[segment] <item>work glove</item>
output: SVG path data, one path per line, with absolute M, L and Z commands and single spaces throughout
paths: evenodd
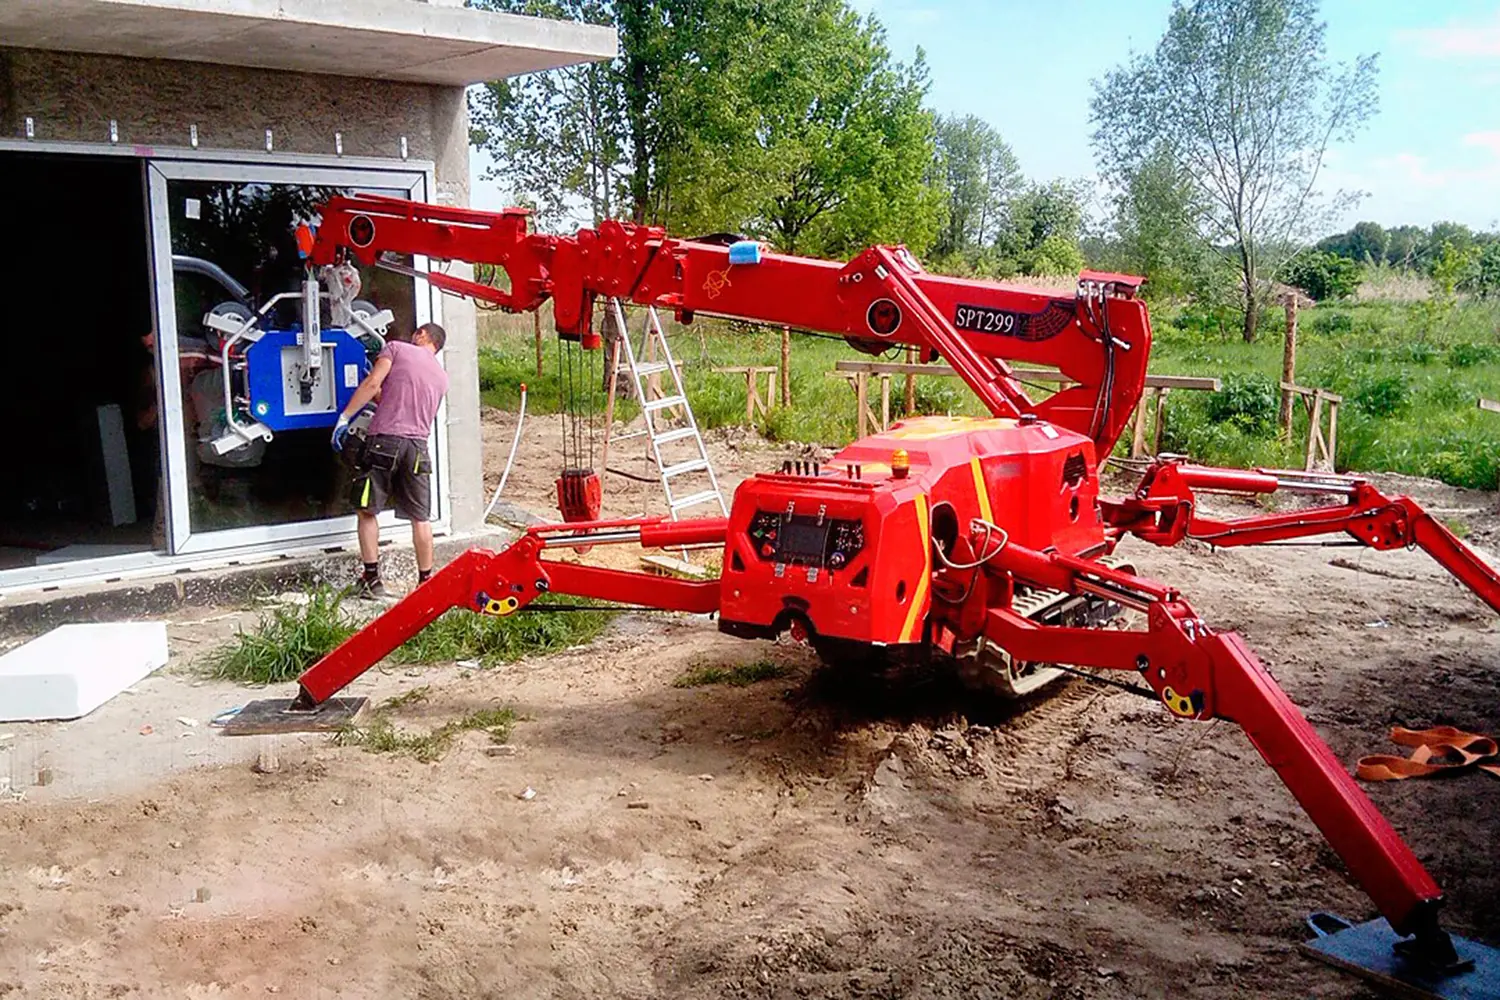
M 334 427 L 331 438 L 331 445 L 334 451 L 342 453 L 346 439 L 350 431 L 351 419 L 345 414 L 341 413 Z

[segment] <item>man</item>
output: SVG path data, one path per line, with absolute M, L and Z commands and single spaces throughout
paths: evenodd
M 410 521 L 420 585 L 433 573 L 434 553 L 431 520 L 431 462 L 426 444 L 439 406 L 449 386 L 447 373 L 435 357 L 447 341 L 443 327 L 428 322 L 417 329 L 408 342 L 389 340 L 368 374 L 358 386 L 337 421 L 332 438 L 333 449 L 342 453 L 353 415 L 379 397 L 354 482 L 352 500 L 358 513 L 358 539 L 364 569 L 356 585 L 363 596 L 378 597 L 386 595 L 379 572 L 378 514 L 392 499 L 398 517 Z

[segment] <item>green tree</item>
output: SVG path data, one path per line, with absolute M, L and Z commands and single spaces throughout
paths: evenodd
M 1179 163 L 1192 187 L 1196 239 L 1229 255 L 1240 276 L 1244 340 L 1253 342 L 1270 278 L 1320 220 L 1317 181 L 1328 145 L 1349 138 L 1375 110 L 1375 57 L 1362 57 L 1349 67 L 1330 66 L 1316 0 L 1175 0 L 1167 30 L 1153 53 L 1139 56 L 1096 81 L 1092 104 L 1093 142 L 1103 175 L 1123 189 L 1152 158 L 1169 157 Z
M 1420 227 L 1412 225 L 1403 225 L 1386 230 L 1387 240 L 1385 262 L 1395 267 L 1412 267 L 1425 251 L 1426 234 Z
M 950 115 L 936 121 L 936 157 L 934 161 L 934 182 L 946 195 L 947 215 L 932 251 L 938 259 L 962 254 L 972 260 L 995 242 L 1003 225 L 1005 208 L 1021 189 L 1023 181 L 1018 163 L 1011 149 L 995 129 L 979 117 Z
M 1120 242 L 1121 268 L 1142 274 L 1147 278 L 1146 293 L 1154 298 L 1173 298 L 1191 294 L 1205 304 L 1219 304 L 1226 281 L 1224 258 L 1198 238 L 1197 190 L 1181 163 L 1176 158 L 1158 153 L 1144 160 L 1129 177 L 1116 199 L 1114 226 Z
M 1084 215 L 1082 189 L 1076 184 L 1061 179 L 1045 184 L 1034 184 L 1012 199 L 996 243 L 1002 273 L 1025 273 L 1058 274 L 1063 271 L 1040 269 L 1058 267 L 1075 259 L 1081 267 L 1083 258 L 1078 246 Z
M 491 176 L 509 182 L 513 196 L 535 206 L 543 219 L 625 217 L 684 231 L 748 231 L 790 251 L 832 252 L 866 240 L 904 241 L 923 252 L 934 237 L 942 207 L 923 181 L 932 156 L 932 121 L 922 104 L 928 82 L 921 57 L 910 67 L 893 60 L 876 19 L 861 19 L 840 0 L 473 0 L 479 6 L 617 25 L 621 55 L 611 62 L 529 75 L 486 85 L 472 100 L 473 139 L 491 153 L 499 164 Z
M 787 251 L 837 256 L 872 242 L 906 242 L 920 254 L 933 242 L 941 213 L 940 196 L 926 185 L 927 165 L 933 158 L 933 121 L 923 105 L 928 83 L 922 54 L 908 67 L 892 59 L 878 20 L 862 19 L 841 0 L 778 0 L 782 16 L 747 27 L 739 35 L 736 67 L 730 71 L 731 92 L 740 98 L 718 149 L 705 150 L 704 162 L 732 161 L 739 175 L 721 178 L 697 199 L 705 206 L 733 203 L 732 183 L 745 207 L 740 225 Z
M 1350 231 L 1323 239 L 1315 246 L 1318 250 L 1333 253 L 1361 264 L 1378 264 L 1386 261 L 1391 240 L 1390 236 L 1380 224 L 1370 221 L 1363 221 L 1356 224 Z

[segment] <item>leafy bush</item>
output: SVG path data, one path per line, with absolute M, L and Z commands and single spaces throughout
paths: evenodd
M 1045 238 L 1032 254 L 1029 263 L 1029 273 L 1046 276 L 1075 276 L 1083 267 L 1085 262 L 1083 255 L 1074 241 L 1060 234 L 1055 234 Z
M 1301 289 L 1314 299 L 1319 301 L 1348 298 L 1355 294 L 1360 284 L 1361 272 L 1359 265 L 1355 261 L 1330 253 L 1315 250 L 1302 253 L 1291 261 L 1283 275 L 1287 283 Z
M 1322 310 L 1316 310 L 1313 314 L 1308 326 L 1312 333 L 1323 335 L 1352 333 L 1354 327 L 1353 317 L 1349 313 L 1338 311 L 1326 312 Z
M 1405 410 L 1409 402 L 1410 388 L 1404 375 L 1395 374 L 1380 376 L 1367 376 L 1356 384 L 1349 401 L 1354 408 L 1369 416 L 1382 417 L 1392 416 Z
M 1264 375 L 1234 373 L 1223 379 L 1224 388 L 1208 396 L 1207 417 L 1216 424 L 1231 424 L 1242 431 L 1255 435 L 1264 435 L 1274 431 L 1279 404 L 1279 389 L 1276 382 Z
M 1393 353 L 1396 360 L 1401 361 L 1406 361 L 1421 365 L 1427 365 L 1437 358 L 1439 351 L 1435 346 L 1424 340 L 1408 341 L 1397 347 Z
M 1500 295 L 1500 241 L 1494 241 L 1487 244 L 1480 252 L 1472 274 L 1465 284 L 1464 290 L 1474 292 L 1484 299 Z
M 1492 363 L 1500 359 L 1500 351 L 1495 346 L 1470 343 L 1459 343 L 1454 345 L 1449 349 L 1447 359 L 1450 366 L 1456 368 L 1468 368 L 1476 365 Z

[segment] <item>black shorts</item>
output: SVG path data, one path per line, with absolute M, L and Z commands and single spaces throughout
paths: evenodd
M 353 483 L 351 501 L 359 511 L 379 514 L 389 503 L 393 503 L 398 517 L 412 521 L 431 521 L 431 464 L 426 440 L 388 435 L 373 435 L 366 440 Z

